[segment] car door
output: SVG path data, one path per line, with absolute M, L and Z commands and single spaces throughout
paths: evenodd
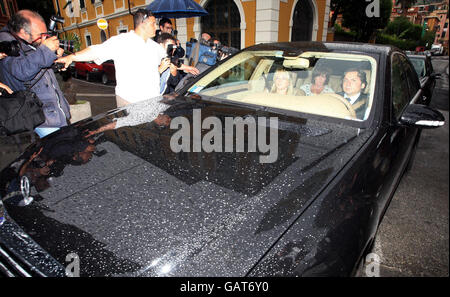
M 393 171 L 397 173 L 403 172 L 404 169 L 414 146 L 418 131 L 417 128 L 408 127 L 398 124 L 404 110 L 407 106 L 422 99 L 422 92 L 417 75 L 413 67 L 404 55 L 398 52 L 392 54 L 391 63 L 391 122 L 389 128 L 390 144 L 391 164 Z M 394 180 L 398 180 L 401 174 L 397 174 Z
M 436 83 L 436 79 L 432 75 L 434 72 L 430 57 L 425 60 L 426 70 L 426 74 L 429 78 L 428 83 L 429 84 L 428 87 L 430 99 L 433 93 Z

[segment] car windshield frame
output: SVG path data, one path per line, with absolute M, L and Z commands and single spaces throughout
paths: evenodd
M 379 59 L 372 53 L 349 51 L 319 51 L 309 50 L 295 56 L 283 56 L 283 51 L 278 49 L 271 50 L 250 50 L 242 51 L 224 61 L 204 74 L 186 88 L 187 94 L 198 94 L 204 99 L 217 102 L 236 104 L 241 104 L 246 107 L 253 105 L 260 109 L 273 110 L 279 113 L 302 115 L 302 117 L 323 118 L 334 119 L 333 122 L 337 121 L 342 122 L 351 122 L 350 126 L 367 127 L 372 116 L 375 111 L 375 98 L 377 90 L 377 77 L 379 74 Z M 303 58 L 302 59 L 316 60 L 316 66 L 318 60 L 323 60 L 327 61 L 334 60 L 343 63 L 349 62 L 365 64 L 369 73 L 367 89 L 363 92 L 368 95 L 368 103 L 364 119 L 348 118 L 341 117 L 328 114 L 312 113 L 302 110 L 294 110 L 278 106 L 273 104 L 260 104 L 250 100 L 246 102 L 232 98 L 227 98 L 213 93 L 216 86 L 216 90 L 223 86 L 232 88 L 233 84 L 215 86 L 211 87 L 211 84 L 223 74 L 234 67 L 255 57 L 263 57 L 254 68 L 248 79 L 234 81 L 235 85 L 244 84 L 249 84 L 254 77 L 255 73 L 262 70 L 258 68 L 264 57 L 272 59 L 285 59 L 283 60 Z M 343 72 L 339 72 L 341 76 L 343 79 Z M 294 70 L 306 70 L 298 68 Z M 263 64 L 263 68 L 268 66 Z M 325 94 L 328 98 L 330 94 Z M 311 72 L 312 68 L 307 71 Z M 323 96 L 322 94 L 315 96 Z M 271 67 L 274 62 L 272 61 Z

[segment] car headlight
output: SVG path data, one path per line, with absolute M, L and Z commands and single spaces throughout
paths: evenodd
M 95 72 L 99 71 L 99 69 L 95 68 L 93 68 L 92 71 Z

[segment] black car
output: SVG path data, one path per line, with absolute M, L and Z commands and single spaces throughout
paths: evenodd
M 353 276 L 372 246 L 378 226 L 403 175 L 411 165 L 422 128 L 438 127 L 444 124 L 444 117 L 438 112 L 419 103 L 423 95 L 416 72 L 404 53 L 394 47 L 352 43 L 295 42 L 256 45 L 248 48 L 210 68 L 178 93 L 133 104 L 65 127 L 30 146 L 23 155 L 1 172 L 0 192 L 2 199 L 0 235 L 0 270 L 7 274 L 56 275 L 78 272 L 82 276 Z M 300 89 L 317 81 L 315 73 L 326 68 L 328 92 L 309 96 L 299 93 Z M 345 84 L 362 87 L 359 93 L 346 99 L 339 94 L 348 88 Z
M 422 90 L 423 88 L 425 98 L 424 104 L 429 105 L 431 100 L 432 95 L 436 84 L 436 79 L 440 79 L 440 74 L 434 72 L 432 64 L 430 55 L 424 55 L 408 54 L 407 56 L 413 65 L 416 72 L 419 77 Z

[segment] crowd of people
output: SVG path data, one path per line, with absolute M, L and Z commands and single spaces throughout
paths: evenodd
M 158 22 L 150 10 L 140 9 L 133 14 L 134 30 L 114 36 L 101 44 L 92 45 L 80 51 L 64 56 L 64 50 L 60 48 L 58 38 L 48 32 L 44 19 L 36 11 L 22 10 L 13 15 L 6 26 L 0 30 L 0 42 L 18 42 L 20 49 L 17 55 L 0 54 L 0 93 L 10 93 L 27 89 L 35 93 L 43 104 L 45 122 L 34 129 L 41 138 L 67 125 L 71 117 L 69 104 L 59 85 L 52 67 L 58 62 L 64 72 L 72 62 L 94 61 L 98 65 L 108 60 L 114 60 L 116 71 L 116 86 L 115 91 L 117 108 L 176 91 L 190 79 L 207 69 L 210 65 L 199 63 L 198 58 L 191 56 L 187 63 L 183 63 L 186 52 L 174 34 L 172 23 L 169 19 L 163 18 Z M 330 69 L 320 67 L 313 70 L 311 82 L 296 88 L 288 71 L 279 68 L 274 74 L 273 86 L 266 89 L 267 92 L 288 95 L 300 95 L 307 96 L 335 92 L 328 84 L 330 76 Z M 357 69 L 351 69 L 345 73 L 342 85 L 343 91 L 340 95 L 346 98 L 352 103 L 364 99 L 362 91 L 367 84 L 365 74 Z M 199 50 L 199 44 L 208 44 L 216 48 L 221 48 L 221 42 L 205 32 L 201 34 L 194 52 Z M 364 110 L 364 105 L 356 111 Z
M 195 67 L 182 63 L 174 63 L 177 59 L 181 61 L 185 53 L 178 40 L 173 35 L 173 29 L 171 21 L 166 18 L 160 19 L 158 31 L 155 17 L 149 10 L 139 9 L 133 16 L 134 30 L 112 37 L 102 44 L 90 46 L 83 50 L 69 55 L 64 55 L 64 50 L 60 48 L 58 38 L 49 33 L 44 19 L 36 12 L 28 10 L 22 10 L 13 15 L 6 26 L 0 30 L 0 42 L 10 42 L 17 41 L 20 49 L 18 55 L 9 55 L 5 53 L 0 53 L 0 93 L 11 93 L 27 89 L 35 93 L 43 104 L 43 111 L 45 115 L 45 122 L 34 129 L 38 136 L 43 137 L 67 125 L 71 117 L 69 103 L 61 90 L 53 70 L 55 65 L 64 65 L 59 69 L 66 70 L 72 62 L 81 61 L 93 61 L 100 64 L 107 60 L 114 59 L 116 70 L 116 102 L 118 107 L 161 95 L 173 91 L 183 75 L 188 73 L 195 76 L 201 72 Z

